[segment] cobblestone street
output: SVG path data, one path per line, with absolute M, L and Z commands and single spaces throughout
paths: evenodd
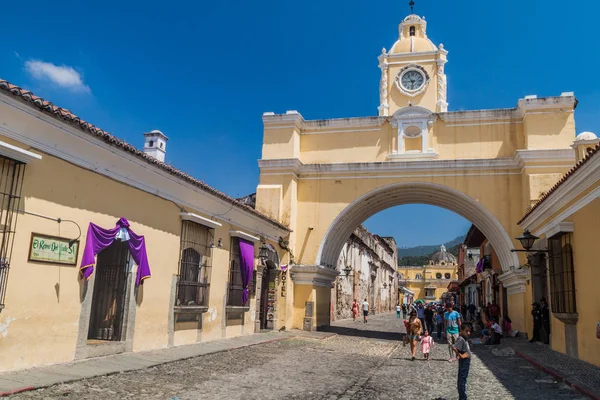
M 368 323 L 345 321 L 333 324 L 331 330 L 339 335 L 320 340 L 299 338 L 268 343 L 167 364 L 157 367 L 79 381 L 15 395 L 11 399 L 53 399 L 57 398 L 88 399 L 337 399 L 456 399 L 456 363 L 449 363 L 447 346 L 443 344 L 434 346 L 431 361 L 410 361 L 408 347 L 403 347 L 400 339 L 401 325 L 394 315 L 373 316 Z M 468 392 L 471 399 L 586 399 L 563 383 L 555 383 L 551 377 L 535 369 L 522 359 L 507 352 L 492 351 L 492 347 L 473 346 L 474 357 L 469 378 Z

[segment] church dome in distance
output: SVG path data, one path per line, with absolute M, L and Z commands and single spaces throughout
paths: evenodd
M 457 259 L 453 254 L 449 253 L 444 245 L 442 245 L 440 249 L 440 251 L 436 252 L 431 256 L 430 260 L 435 264 L 443 264 L 441 263 L 448 264 L 457 263 Z
M 576 141 L 581 141 L 594 140 L 598 139 L 597 135 L 595 133 L 587 131 L 585 131 L 576 136 L 575 142 Z

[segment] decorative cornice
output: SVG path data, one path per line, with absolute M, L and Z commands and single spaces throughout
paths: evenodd
M 527 267 L 526 268 L 513 270 L 506 272 L 499 276 L 499 278 L 503 285 L 507 290 L 507 294 L 513 294 L 524 293 L 526 290 L 526 286 L 527 282 L 530 278 L 530 271 Z
M 20 148 L 4 142 L 0 141 L 0 155 L 1 155 L 26 164 L 32 161 L 42 159 L 42 156 L 32 152 Z
M 339 272 L 333 269 L 315 265 L 295 265 L 290 268 L 290 273 L 294 275 L 293 281 L 295 285 L 308 285 L 331 288 L 331 284 L 339 274 Z
M 565 163 L 571 165 L 574 161 L 573 151 L 568 149 L 551 149 L 549 150 L 518 150 L 513 157 L 482 159 L 438 160 L 430 159 L 422 160 L 405 160 L 412 157 L 413 153 L 393 154 L 389 156 L 394 162 L 337 163 L 315 164 L 304 164 L 298 159 L 265 159 L 259 160 L 259 167 L 262 173 L 282 171 L 293 172 L 301 178 L 310 175 L 318 174 L 324 176 L 335 174 L 350 174 L 353 178 L 358 173 L 416 173 L 421 172 L 428 173 L 439 172 L 449 173 L 467 170 L 481 171 L 496 171 L 520 173 L 524 167 L 531 165 L 535 167 L 540 163 L 552 163 L 552 166 L 557 166 L 556 163 Z M 415 158 L 422 158 L 435 157 L 436 153 L 414 153 Z

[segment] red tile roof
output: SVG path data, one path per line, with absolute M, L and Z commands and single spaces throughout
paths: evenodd
M 580 161 L 573 167 L 551 188 L 545 193 L 541 197 L 526 213 L 517 224 L 520 224 L 536 209 L 554 192 L 566 181 L 592 158 L 598 154 L 600 154 L 600 145 L 598 145 L 588 153 L 585 158 Z
M 62 121 L 78 128 L 99 140 L 102 140 L 123 150 L 134 155 L 150 164 L 163 170 L 227 202 L 244 211 L 255 215 L 277 227 L 283 229 L 290 231 L 290 229 L 277 221 L 234 199 L 197 179 L 157 159 L 146 154 L 142 151 L 107 132 L 80 118 L 67 109 L 59 107 L 44 99 L 35 95 L 29 91 L 0 78 L 0 91 L 18 98 L 45 113 L 53 116 Z

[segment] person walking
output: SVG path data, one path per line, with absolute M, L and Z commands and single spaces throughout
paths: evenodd
M 367 319 L 369 312 L 369 304 L 366 298 L 365 298 L 363 303 L 362 304 L 363 313 L 364 323 L 367 323 Z
M 396 313 L 398 320 L 401 316 L 401 311 L 402 309 L 400 305 L 401 304 L 397 304 L 396 309 Z
M 355 322 L 358 316 L 359 310 L 358 312 L 359 306 L 359 305 L 356 298 L 353 302 L 352 305 L 352 311 L 353 319 Z
M 437 334 L 437 340 L 441 342 L 442 336 L 442 332 L 444 324 L 442 311 L 439 311 L 435 313 L 435 318 Z
M 407 310 L 408 308 L 406 304 L 404 304 L 406 303 L 402 304 L 402 309 L 403 319 L 406 319 L 407 315 Z
M 457 388 L 459 395 L 459 400 L 467 400 L 466 387 L 470 366 L 472 356 L 468 340 L 467 340 L 471 333 L 471 328 L 469 324 L 461 325 L 460 334 L 453 348 L 459 361 L 458 364 L 458 371 Z
M 532 312 L 533 322 L 533 336 L 529 342 L 532 343 L 540 340 L 540 331 L 542 323 L 542 314 L 540 306 L 537 302 L 532 304 L 533 308 L 531 314 Z
M 410 314 L 409 320 L 407 322 L 407 334 L 408 340 L 410 344 L 411 356 L 412 356 L 411 361 L 414 361 L 416 356 L 417 342 L 418 339 L 423 330 L 422 324 L 420 320 L 417 316 L 417 312 L 413 310 Z
M 425 327 L 430 333 L 433 333 L 434 324 L 433 320 L 434 312 L 432 309 L 432 306 L 428 306 L 424 311 Z
M 461 310 L 462 318 L 464 321 L 468 321 L 467 316 L 467 312 L 468 310 L 466 304 L 463 303 L 461 306 Z
M 476 311 L 476 306 L 472 303 L 471 302 L 467 308 L 469 313 L 468 319 L 467 321 L 473 320 L 476 319 L 476 315 L 475 317 Z
M 429 331 L 425 329 L 424 335 L 421 340 L 421 350 L 424 356 L 425 360 L 429 361 L 430 350 L 434 344 L 433 337 L 429 335 Z
M 457 360 L 454 356 L 455 352 L 454 347 L 459 336 L 459 329 L 462 324 L 460 314 L 452 308 L 452 304 L 446 304 L 446 311 L 444 314 L 444 328 L 446 335 L 446 339 L 448 343 L 450 357 L 448 361 L 451 362 Z

